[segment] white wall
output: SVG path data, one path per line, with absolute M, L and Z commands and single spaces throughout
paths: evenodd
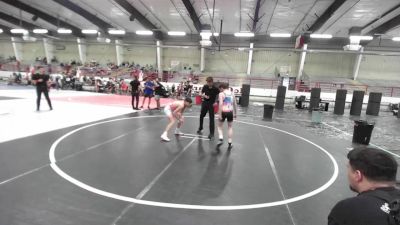
M 244 51 L 230 50 L 218 51 L 206 50 L 205 59 L 205 72 L 217 73 L 220 74 L 232 75 L 236 74 L 241 75 L 245 75 L 247 70 L 248 52 Z
M 325 53 L 308 53 L 306 56 L 304 71 L 307 75 L 313 78 L 323 77 L 324 78 L 352 78 L 353 69 L 355 61 L 356 56 L 353 54 L 347 54 Z
M 68 63 L 69 62 L 72 60 L 74 60 L 77 62 L 81 61 L 80 60 L 79 54 L 78 47 L 77 43 L 69 42 L 54 42 L 55 46 L 55 52 L 54 54 L 59 61 L 60 62 Z M 60 49 L 63 47 L 65 47 L 64 51 Z M 58 48 L 59 50 L 56 49 Z
M 200 70 L 199 65 L 200 67 L 200 49 L 190 48 L 186 49 L 180 48 L 163 48 L 162 53 L 163 69 L 168 71 L 171 67 L 171 62 L 174 61 L 179 61 L 180 65 L 179 66 L 181 71 L 184 67 L 190 68 L 189 67 L 193 70 L 198 71 Z M 174 69 L 178 71 L 179 71 L 179 67 L 178 69 Z
M 366 55 L 368 56 L 363 56 L 358 77 L 358 79 L 365 79 L 378 80 L 376 79 L 385 80 L 393 80 L 400 81 L 400 56 L 384 56 Z
M 15 55 L 14 52 L 11 41 L 7 42 L 0 42 L 0 57 L 2 57 L 6 59 L 7 58 L 11 56 L 14 56 Z
M 280 66 L 290 66 L 291 70 L 290 75 L 297 76 L 298 66 L 300 54 L 291 52 L 283 52 L 261 51 L 254 51 L 253 56 L 252 74 L 258 76 L 275 77 L 276 69 L 277 69 L 279 73 Z
M 124 53 L 123 55 L 124 57 L 124 61 L 127 61 L 131 63 L 133 62 L 142 66 L 146 65 L 146 64 L 155 66 L 156 64 L 156 48 L 152 47 L 147 47 L 131 46 L 123 49 Z
M 116 53 L 116 49 L 115 44 L 109 43 L 111 44 L 88 44 L 87 47 L 87 60 L 89 61 L 94 60 L 101 64 L 102 65 L 112 62 L 112 63 L 116 63 L 117 62 Z
M 42 58 L 46 56 L 45 53 L 43 43 L 42 41 L 38 41 L 36 42 L 23 42 L 22 45 L 22 53 L 23 63 L 30 63 L 34 61 L 38 57 Z

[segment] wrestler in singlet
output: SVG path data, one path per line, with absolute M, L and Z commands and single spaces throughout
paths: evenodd
M 224 95 L 222 107 L 222 117 L 219 119 L 223 122 L 224 122 L 226 118 L 228 122 L 232 122 L 233 120 L 233 113 L 234 107 L 233 109 L 234 94 L 229 90 L 225 90 L 221 93 Z

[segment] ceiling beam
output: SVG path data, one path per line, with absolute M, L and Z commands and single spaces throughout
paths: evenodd
M 256 32 L 257 26 L 257 22 L 260 20 L 259 13 L 261 5 L 261 0 L 257 0 L 255 9 L 254 18 L 252 18 L 253 22 L 252 27 L 252 32 Z
M 373 30 L 389 21 L 394 18 L 398 15 L 400 14 L 400 4 L 399 4 L 387 11 L 379 17 L 379 19 L 372 20 L 372 21 L 365 25 L 362 29 L 362 34 L 366 34 L 370 35 Z
M 347 0 L 335 0 L 315 22 L 313 25 L 312 24 L 308 30 L 310 32 L 315 32 L 319 30 L 330 18 L 346 1 Z
M 189 14 L 191 19 L 193 22 L 194 26 L 199 33 L 200 33 L 202 29 L 202 25 L 198 16 L 190 0 L 182 0 L 182 1 L 186 8 Z
M 2 35 L 3 34 L 5 34 L 11 36 L 12 35 L 10 31 L 12 28 L 9 27 L 4 25 L 0 24 L 0 29 L 4 30 L 3 31 Z
M 14 17 L 10 15 L 6 14 L 2 12 L 0 12 L 0 19 L 1 19 L 15 25 L 28 30 L 32 30 L 40 27 L 33 24 L 20 19 Z
M 113 0 L 117 3 L 129 13 L 130 13 L 132 18 L 136 19 L 145 29 L 150 30 L 154 32 L 154 37 L 159 40 L 161 40 L 163 39 L 163 35 L 161 31 L 150 21 L 138 10 L 126 0 Z
M 398 15 L 389 20 L 377 27 L 373 29 L 367 33 L 368 35 L 383 34 L 384 34 L 393 29 L 399 26 L 400 26 L 400 15 Z
M 0 0 L 1 1 L 6 3 L 17 8 L 27 12 L 33 15 L 35 15 L 44 20 L 54 25 L 54 26 L 71 29 L 74 35 L 78 37 L 83 37 L 82 32 L 81 34 L 81 29 L 61 20 L 60 19 L 48 14 L 18 0 Z
M 31 30 L 38 29 L 42 29 L 42 27 L 36 25 L 25 21 L 14 17 L 10 15 L 6 14 L 2 12 L 0 12 L 0 19 L 1 19 L 15 25 L 24 29 Z M 48 31 L 48 35 L 55 35 L 50 31 Z
M 97 26 L 104 31 L 106 31 L 110 28 L 113 28 L 113 26 L 107 22 L 99 18 L 95 15 L 84 9 L 78 5 L 77 5 L 69 0 L 52 0 L 55 2 L 65 7 L 83 17 L 93 24 Z

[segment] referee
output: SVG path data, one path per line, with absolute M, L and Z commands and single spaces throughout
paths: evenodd
M 209 127 L 210 131 L 208 138 L 211 139 L 214 137 L 215 126 L 214 117 L 214 110 L 213 105 L 219 93 L 219 89 L 213 85 L 213 78 L 211 77 L 207 77 L 206 82 L 207 80 L 207 84 L 203 86 L 202 90 L 201 91 L 203 101 L 202 102 L 200 118 L 200 123 L 199 128 L 197 132 L 198 134 L 202 134 L 204 117 L 205 117 L 208 111 L 209 114 L 209 119 L 210 123 Z
M 37 106 L 36 111 L 39 111 L 40 109 L 40 105 L 41 97 L 42 93 L 43 93 L 47 101 L 50 110 L 53 110 L 50 98 L 48 93 L 50 76 L 45 72 L 45 68 L 41 67 L 39 67 L 40 72 L 33 75 L 32 76 L 32 80 L 36 86 L 37 98 L 36 104 Z

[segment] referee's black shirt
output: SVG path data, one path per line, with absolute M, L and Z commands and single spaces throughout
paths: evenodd
M 32 80 L 38 81 L 36 84 L 37 88 L 47 88 L 47 82 L 49 81 L 50 77 L 49 75 L 45 74 L 41 74 L 35 73 L 37 74 L 32 75 Z M 42 82 L 40 82 L 37 80 L 42 79 Z
M 210 87 L 208 85 L 204 85 L 201 91 L 203 93 L 208 96 L 209 96 L 209 99 L 203 98 L 203 101 L 208 103 L 212 103 L 213 104 L 216 100 L 217 97 L 219 93 L 219 89 L 218 88 L 214 86 Z

